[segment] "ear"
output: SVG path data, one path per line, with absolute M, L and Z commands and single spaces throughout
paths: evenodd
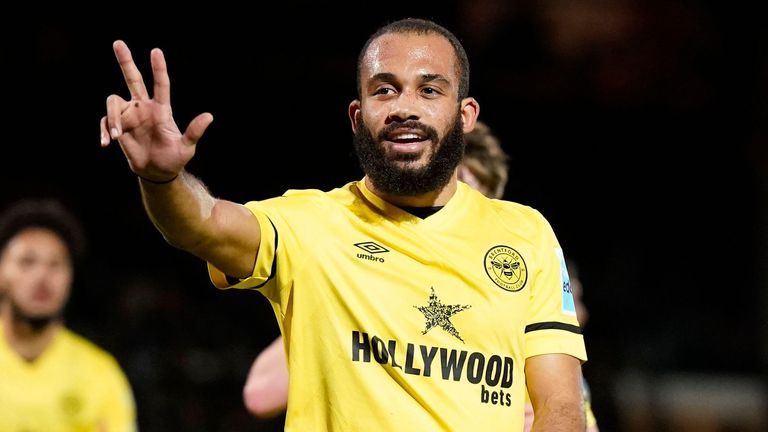
M 352 101 L 349 105 L 348 110 L 348 115 L 350 120 L 353 133 L 356 133 L 359 125 L 358 123 L 361 112 L 361 105 L 360 101 L 356 99 Z
M 480 108 L 479 104 L 475 99 L 471 97 L 467 97 L 461 101 L 461 112 L 463 123 L 463 132 L 467 133 L 471 132 L 474 128 L 477 119 L 479 115 Z

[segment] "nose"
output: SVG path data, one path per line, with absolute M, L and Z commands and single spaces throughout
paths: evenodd
M 418 120 L 420 117 L 418 113 L 417 98 L 415 92 L 409 91 L 402 91 L 398 96 L 391 101 L 388 117 L 388 122 L 403 122 L 407 120 Z

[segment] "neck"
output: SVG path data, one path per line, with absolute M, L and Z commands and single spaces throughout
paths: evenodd
M 47 324 L 41 328 L 36 328 L 26 322 L 22 319 L 16 319 L 6 307 L 0 318 L 3 324 L 3 336 L 11 348 L 21 357 L 30 362 L 36 360 L 52 342 L 53 338 L 61 325 L 60 320 L 54 320 Z
M 419 207 L 442 206 L 446 205 L 449 200 L 455 193 L 457 189 L 457 177 L 455 172 L 446 185 L 437 190 L 431 191 L 424 194 L 413 196 L 408 196 L 388 194 L 381 191 L 372 183 L 369 177 L 365 176 L 365 183 L 367 188 L 373 193 L 382 199 L 398 207 Z

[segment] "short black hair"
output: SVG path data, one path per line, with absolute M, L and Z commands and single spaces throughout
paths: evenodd
M 444 27 L 432 21 L 423 19 L 413 18 L 404 18 L 386 25 L 380 28 L 368 38 L 358 56 L 357 65 L 357 85 L 359 96 L 362 96 L 362 91 L 361 70 L 364 57 L 369 47 L 374 40 L 383 35 L 392 33 L 397 34 L 411 33 L 422 34 L 436 33 L 446 38 L 453 47 L 457 62 L 457 75 L 459 76 L 458 99 L 461 100 L 467 97 L 469 93 L 469 89 L 470 67 L 468 57 L 463 46 L 456 36 L 450 31 Z
M 64 241 L 68 248 L 70 256 L 73 262 L 78 261 L 85 255 L 85 237 L 83 227 L 76 217 L 59 201 L 51 198 L 27 198 L 18 201 L 7 207 L 0 216 L 0 252 L 4 250 L 11 239 L 23 230 L 31 228 L 43 228 L 52 231 Z

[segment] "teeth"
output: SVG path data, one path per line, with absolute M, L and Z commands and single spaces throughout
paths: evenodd
M 420 139 L 420 136 L 416 134 L 412 133 L 408 133 L 404 134 L 400 134 L 395 136 L 394 139 L 404 140 L 415 139 Z

